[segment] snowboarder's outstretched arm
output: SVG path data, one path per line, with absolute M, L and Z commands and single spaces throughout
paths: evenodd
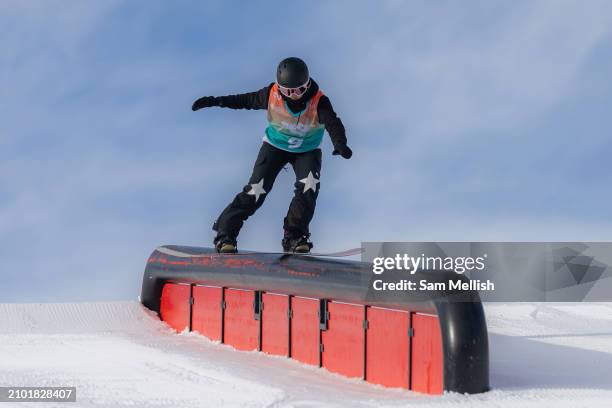
M 223 107 L 234 109 L 267 109 L 268 105 L 268 100 L 270 89 L 272 85 L 271 84 L 259 90 L 259 91 L 241 94 L 222 96 L 205 96 L 195 101 L 192 106 L 192 110 L 196 111 L 200 109 L 214 106 Z
M 331 138 L 334 149 L 333 154 L 342 156 L 343 158 L 348 159 L 352 156 L 352 150 L 347 145 L 347 140 L 344 125 L 332 107 L 331 102 L 327 96 L 322 96 L 319 101 L 317 108 L 319 122 L 324 125 Z

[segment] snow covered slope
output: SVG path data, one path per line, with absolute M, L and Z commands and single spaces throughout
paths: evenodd
M 491 346 L 491 380 L 493 391 L 478 395 L 448 395 L 432 397 L 401 390 L 387 389 L 356 380 L 350 380 L 288 359 L 268 356 L 254 352 L 237 352 L 227 346 L 216 344 L 196 334 L 176 334 L 137 302 L 54 304 L 0 304 L 0 385 L 27 386 L 77 386 L 77 404 L 13 404 L 17 406 L 144 407 L 348 407 L 408 406 L 429 407 L 612 407 L 612 304 L 495 304 L 486 306 Z M 2 402 L 1 407 L 12 406 Z

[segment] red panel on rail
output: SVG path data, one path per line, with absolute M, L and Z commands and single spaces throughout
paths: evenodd
M 264 293 L 262 297 L 263 304 L 262 315 L 262 334 L 261 338 L 262 344 L 262 351 L 271 354 L 284 356 L 288 356 L 289 348 L 289 320 L 288 316 L 289 304 L 289 296 L 277 294 Z
M 322 366 L 331 371 L 350 377 L 362 377 L 364 369 L 364 339 L 365 335 L 363 326 L 364 316 L 364 306 L 332 302 L 328 302 L 329 319 L 328 322 L 328 330 L 322 332 L 323 353 L 322 354 Z
M 291 326 L 291 357 L 306 364 L 319 365 L 319 340 L 319 321 L 318 317 L 319 303 L 319 299 L 314 299 L 298 297 L 292 297 L 291 302 L 292 313 Z
M 414 391 L 432 394 L 441 394 L 443 391 L 443 366 L 442 345 L 439 320 L 436 316 L 426 315 L 415 313 L 412 317 L 412 324 L 414 331 L 414 336 L 412 340 L 412 388 Z
M 160 318 L 164 321 L 171 327 L 178 332 L 182 332 L 185 328 L 189 328 L 190 303 L 189 301 L 191 288 L 190 285 L 181 284 L 165 283 L 162 290 L 160 309 Z
M 254 291 L 233 289 L 225 289 L 225 300 L 226 308 L 224 314 L 224 343 L 231 345 L 237 349 L 242 350 L 254 350 L 258 349 L 259 327 L 259 321 L 255 320 L 253 303 L 255 298 Z
M 193 296 L 194 300 L 192 312 L 192 330 L 196 331 L 212 340 L 221 341 L 222 325 L 222 310 L 221 306 L 223 291 L 222 287 L 200 286 L 193 286 Z
M 408 388 L 409 384 L 409 312 L 392 310 L 373 307 L 367 307 L 368 329 L 366 333 L 366 381 L 384 386 Z

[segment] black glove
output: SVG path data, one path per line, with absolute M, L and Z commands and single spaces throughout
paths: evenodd
M 216 97 L 210 96 L 205 96 L 203 97 L 198 99 L 193 103 L 192 107 L 192 111 L 196 111 L 200 109 L 214 106 L 218 106 L 218 102 Z
M 339 155 L 345 159 L 350 159 L 352 156 L 352 150 L 346 145 L 337 145 L 339 146 L 335 146 L 335 150 L 331 153 L 334 155 Z

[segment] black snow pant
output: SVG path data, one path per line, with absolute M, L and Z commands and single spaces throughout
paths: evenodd
M 284 151 L 264 142 L 261 147 L 248 183 L 243 189 L 223 211 L 214 224 L 213 228 L 217 233 L 215 243 L 226 241 L 235 241 L 245 220 L 254 213 L 263 203 L 281 169 L 288 163 L 292 165 L 296 177 L 294 195 L 284 221 L 285 234 L 295 237 L 309 234 L 309 225 L 313 217 L 320 185 L 319 181 L 322 156 L 320 149 L 299 153 L 295 153 Z

